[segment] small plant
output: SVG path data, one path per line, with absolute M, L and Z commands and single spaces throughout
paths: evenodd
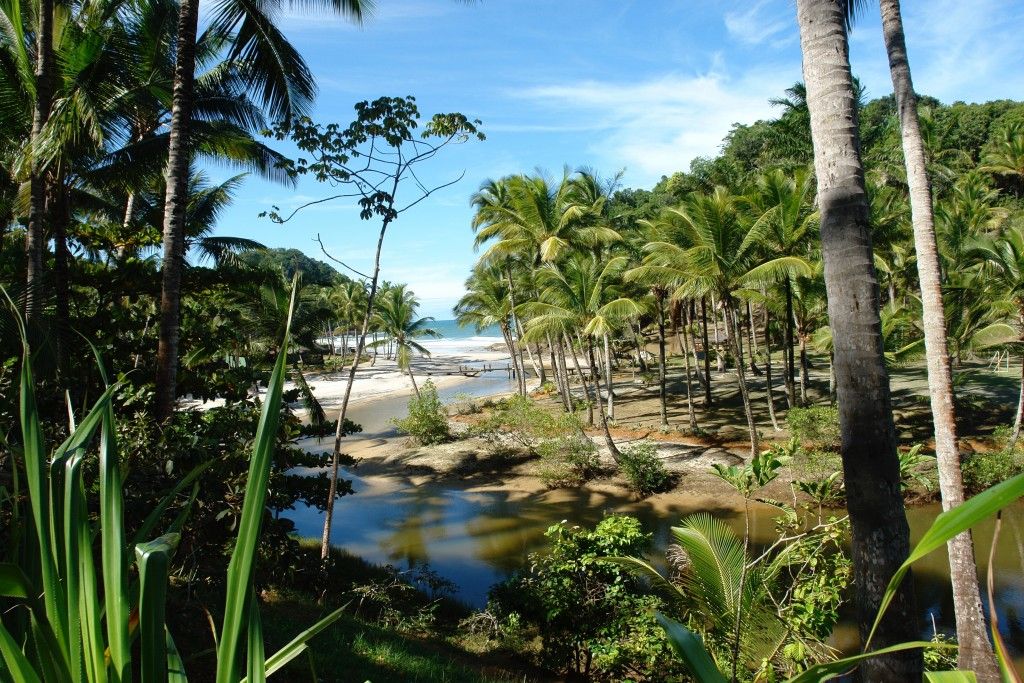
M 583 435 L 576 434 L 558 438 L 545 440 L 537 446 L 537 451 L 544 462 L 540 472 L 541 478 L 546 485 L 553 488 L 578 486 L 596 476 L 600 470 L 599 454 L 596 447 L 590 439 Z
M 1009 451 L 1003 449 L 989 452 L 976 452 L 963 458 L 962 467 L 965 488 L 967 492 L 973 494 L 991 487 L 1024 471 L 1024 456 L 1018 451 Z
M 459 630 L 472 636 L 484 639 L 502 649 L 510 652 L 521 653 L 526 647 L 526 629 L 521 615 L 515 610 L 502 614 L 499 607 L 489 602 L 484 610 L 474 612 L 469 616 L 459 622 L 458 626 Z
M 444 405 L 440 400 L 436 387 L 431 380 L 427 380 L 421 390 L 419 395 L 411 398 L 408 405 L 408 416 L 403 419 L 396 419 L 392 422 L 403 432 L 410 435 L 419 443 L 423 445 L 429 445 L 443 443 L 451 439 L 451 433 L 449 428 L 447 411 Z
M 800 443 L 811 448 L 838 452 L 841 442 L 838 413 L 838 408 L 830 406 L 814 406 L 806 408 L 792 408 L 787 415 L 787 423 L 792 436 L 798 439 Z
M 795 482 L 796 487 L 811 498 L 812 502 L 817 506 L 819 519 L 824 508 L 838 506 L 846 499 L 840 472 L 836 471 L 822 479 L 807 481 L 799 481 Z
M 923 444 L 916 444 L 907 451 L 899 453 L 899 467 L 901 490 L 904 494 L 915 485 L 922 487 L 926 491 L 931 491 L 934 486 L 934 480 L 926 474 L 926 470 L 935 470 L 935 459 L 921 455 Z
M 648 441 L 643 441 L 622 449 L 620 464 L 623 473 L 628 480 L 632 489 L 642 495 L 649 495 L 666 489 L 671 481 L 671 476 L 658 456 L 656 445 Z

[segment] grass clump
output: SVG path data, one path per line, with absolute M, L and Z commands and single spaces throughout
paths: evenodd
M 978 493 L 1024 471 L 1024 452 L 1019 444 L 1012 448 L 1009 446 L 1010 428 L 1001 425 L 993 433 L 992 442 L 996 449 L 990 451 L 965 454 L 962 461 L 962 469 L 965 489 L 968 494 Z
M 546 486 L 553 488 L 579 486 L 597 475 L 600 471 L 599 455 L 596 446 L 583 434 L 572 434 L 560 438 L 544 440 L 538 447 L 538 453 L 544 462 L 539 475 Z
M 427 381 L 421 389 L 419 395 L 411 398 L 408 405 L 408 414 L 406 418 L 392 420 L 400 431 L 409 435 L 421 445 L 430 445 L 447 442 L 451 439 L 447 410 L 439 397 L 436 387 L 431 380 Z
M 648 495 L 667 489 L 671 482 L 671 476 L 658 456 L 656 445 L 648 441 L 643 441 L 623 448 L 619 465 L 630 484 L 630 488 L 642 495 Z

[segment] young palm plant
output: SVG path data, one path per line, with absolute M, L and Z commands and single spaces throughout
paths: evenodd
M 383 292 L 375 311 L 381 331 L 387 336 L 369 345 L 372 347 L 393 344 L 395 348 L 395 357 L 399 370 L 407 371 L 417 398 L 421 397 L 411 365 L 411 358 L 414 353 L 430 357 L 430 351 L 415 340 L 425 337 L 440 337 L 439 332 L 427 326 L 434 321 L 432 317 L 417 318 L 418 301 L 413 293 L 407 290 L 405 285 L 399 285 Z

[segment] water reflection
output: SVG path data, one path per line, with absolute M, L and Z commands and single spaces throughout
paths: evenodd
M 615 489 L 511 491 L 465 488 L 450 484 L 414 484 L 396 477 L 347 475 L 357 493 L 338 502 L 331 542 L 374 563 L 391 563 L 404 569 L 425 563 L 459 587 L 455 597 L 471 606 L 484 606 L 489 588 L 526 564 L 528 554 L 542 546 L 545 529 L 561 520 L 590 527 L 612 511 L 636 515 L 654 536 L 656 560 L 669 541 L 669 528 L 686 514 L 706 510 L 728 522 L 737 532 L 742 532 L 742 511 L 711 497 L 675 492 L 638 501 Z M 1024 650 L 1024 508 L 1019 504 L 1004 512 L 1002 533 L 994 556 L 996 597 L 1003 634 L 1018 654 Z M 914 566 L 919 603 L 929 632 L 932 617 L 940 630 L 950 630 L 953 622 L 946 553 L 937 550 Z M 284 514 L 296 523 L 300 535 L 318 537 L 322 526 L 322 512 L 304 507 Z M 769 543 L 776 537 L 770 509 L 754 507 L 751 528 L 756 543 Z M 914 541 L 940 512 L 937 505 L 911 508 L 908 515 Z M 994 525 L 990 519 L 974 531 L 981 572 L 986 572 Z M 840 633 L 836 643 L 842 647 L 852 635 Z

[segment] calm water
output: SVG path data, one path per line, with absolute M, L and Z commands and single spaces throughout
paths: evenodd
M 708 511 L 728 521 L 737 531 L 742 532 L 741 512 L 718 506 L 711 500 L 679 492 L 637 502 L 619 493 L 584 490 L 567 490 L 514 493 L 431 484 L 415 486 L 399 477 L 360 476 L 350 473 L 357 494 L 340 500 L 336 513 L 332 543 L 375 563 L 390 563 L 402 569 L 425 563 L 459 587 L 455 597 L 472 606 L 483 607 L 489 587 L 525 565 L 529 553 L 543 546 L 543 532 L 559 520 L 591 527 L 611 510 L 636 515 L 654 536 L 654 560 L 668 544 L 669 528 L 688 512 Z M 1019 657 L 1024 648 L 1024 506 L 1017 505 L 1004 513 L 1003 529 L 995 558 L 996 601 L 1004 635 Z M 940 629 L 952 626 L 952 606 L 948 580 L 948 567 L 944 552 L 937 551 L 914 566 L 920 605 L 928 629 L 933 616 Z M 322 526 L 322 514 L 313 508 L 286 512 L 301 535 L 318 536 Z M 915 540 L 928 526 L 940 509 L 932 505 L 910 509 L 909 518 Z M 765 543 L 775 538 L 770 513 L 755 509 L 752 526 L 755 539 Z M 975 536 L 982 572 L 987 568 L 993 525 L 992 521 L 976 529 Z M 851 629 L 839 629 L 836 645 L 855 648 Z

